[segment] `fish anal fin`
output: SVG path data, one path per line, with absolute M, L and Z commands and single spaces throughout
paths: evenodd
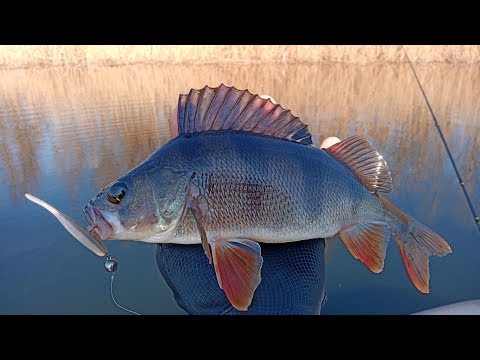
M 260 245 L 256 242 L 248 239 L 244 239 L 234 238 L 235 239 L 219 240 L 211 242 L 215 271 L 219 285 L 224 291 L 231 304 L 237 309 L 241 311 L 246 311 L 251 303 L 254 293 L 261 280 L 261 269 L 263 262 Z
M 353 136 L 324 149 L 325 151 L 334 157 L 350 170 L 367 189 L 372 192 L 382 192 L 387 193 L 392 191 L 392 178 L 387 163 L 370 142 L 366 138 L 359 136 Z
M 378 273 L 382 271 L 384 266 L 384 261 L 390 236 L 390 227 L 386 223 L 378 221 L 372 221 L 353 224 L 341 230 L 339 234 L 342 240 L 352 255 L 352 256 L 361 261 L 374 273 Z

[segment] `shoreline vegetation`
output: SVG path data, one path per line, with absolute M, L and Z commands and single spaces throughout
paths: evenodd
M 333 134 L 341 139 L 356 134 L 366 134 L 379 149 L 391 168 L 396 194 L 424 191 L 423 185 L 436 189 L 432 198 L 423 198 L 418 210 L 433 219 L 438 214 L 445 189 L 451 187 L 461 195 L 445 151 L 409 64 L 405 62 L 357 65 L 345 63 L 321 64 L 229 64 L 215 65 L 164 64 L 160 66 L 137 64 L 121 66 L 86 67 L 64 66 L 1 70 L 0 97 L 0 180 L 7 184 L 12 203 L 17 206 L 25 200 L 24 193 L 40 194 L 43 176 L 52 176 L 69 189 L 75 189 L 68 194 L 72 203 L 82 198 L 79 176 L 87 172 L 92 180 L 89 186 L 100 188 L 135 166 L 172 137 L 172 109 L 178 104 L 178 94 L 185 94 L 192 88 L 199 89 L 206 85 L 217 86 L 223 82 L 256 93 L 269 94 L 280 104 L 307 123 L 316 143 Z M 480 110 L 479 93 L 480 65 L 432 64 L 416 64 L 416 69 L 474 204 L 480 203 L 480 159 Z M 468 215 L 454 220 L 470 223 L 472 219 Z M 426 182 L 434 168 L 439 175 Z M 405 182 L 404 175 L 415 180 Z
M 109 67 L 138 64 L 158 65 L 163 64 L 205 65 L 210 64 L 256 64 L 265 63 L 294 64 L 345 63 L 363 65 L 375 63 L 392 63 L 406 60 L 400 45 L 232 45 L 0 45 L 0 69 L 10 69 L 36 67 L 65 66 L 92 67 Z M 471 64 L 480 63 L 480 45 L 405 45 L 412 62 L 422 64 L 430 63 Z

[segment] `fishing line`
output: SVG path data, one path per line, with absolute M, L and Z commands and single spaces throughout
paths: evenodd
M 83 245 L 93 252 L 96 256 L 106 256 L 106 260 L 104 264 L 105 270 L 111 274 L 110 287 L 110 295 L 115 305 L 124 310 L 133 314 L 140 315 L 140 314 L 125 307 L 120 305 L 115 299 L 113 289 L 113 285 L 115 276 L 118 271 L 118 263 L 107 251 L 100 238 L 92 234 L 92 227 L 85 228 L 51 205 L 40 199 L 30 194 L 25 193 L 26 198 L 31 201 L 44 208 L 56 217 L 68 232 Z
M 401 47 L 405 54 L 407 60 L 412 70 L 415 77 L 416 81 L 419 86 L 426 103 L 431 114 L 441 139 L 446 150 L 457 177 L 457 180 L 462 189 L 472 215 L 477 226 L 480 232 L 480 218 L 476 213 L 467 191 L 463 180 L 459 172 L 455 162 L 452 156 L 442 131 L 435 115 L 430 104 L 423 88 L 418 77 L 413 64 L 410 59 L 403 45 Z
M 114 278 L 118 271 L 118 262 L 114 259 L 110 256 L 112 255 L 107 254 L 107 259 L 105 263 L 105 269 L 109 272 L 111 273 L 110 288 L 110 292 L 111 298 L 115 305 L 121 309 L 136 315 L 142 315 L 121 305 L 115 300 L 113 289 Z

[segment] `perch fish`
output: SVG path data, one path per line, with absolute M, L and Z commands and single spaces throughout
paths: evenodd
M 331 237 L 338 234 L 352 255 L 377 274 L 382 271 L 390 234 L 396 240 L 409 276 L 415 287 L 424 294 L 429 292 L 429 255 L 443 256 L 451 252 L 449 245 L 438 235 L 421 223 L 398 209 L 379 193 L 389 193 L 392 189 L 392 179 L 387 163 L 366 137 L 352 136 L 326 149 L 314 147 L 306 124 L 280 105 L 252 93 L 223 85 L 216 88 L 193 89 L 186 95 L 180 95 L 178 106 L 178 136 L 162 146 L 136 167 L 101 190 L 84 208 L 84 213 L 92 228 L 91 233 L 102 239 L 121 239 L 155 243 L 202 244 L 208 261 L 213 264 L 218 282 L 233 306 L 246 311 L 261 280 L 261 243 L 279 243 Z

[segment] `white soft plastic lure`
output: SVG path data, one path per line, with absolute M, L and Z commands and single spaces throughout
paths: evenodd
M 27 193 L 25 195 L 27 199 L 35 203 L 44 208 L 56 217 L 59 222 L 64 226 L 67 231 L 81 243 L 90 250 L 94 253 L 99 256 L 105 256 L 107 253 L 107 249 L 103 244 L 100 239 L 96 239 L 89 231 L 77 223 L 72 219 L 63 213 L 44 201 Z

